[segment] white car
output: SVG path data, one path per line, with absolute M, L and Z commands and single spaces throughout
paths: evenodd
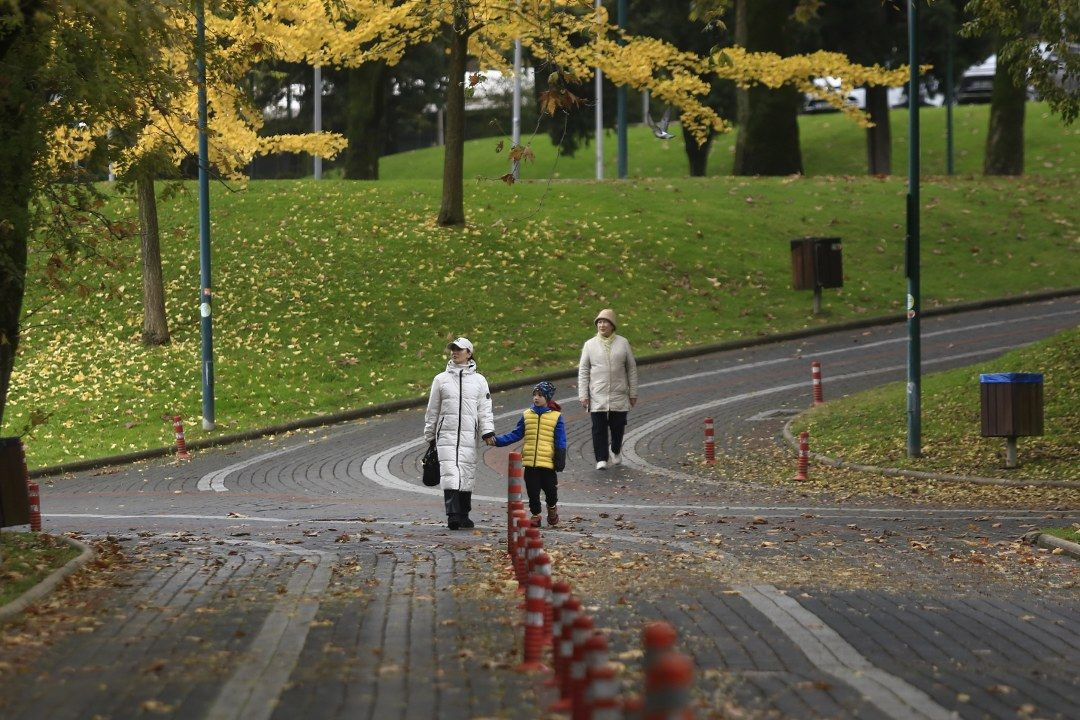
M 963 73 L 956 89 L 956 103 L 961 104 L 986 103 L 990 102 L 993 88 L 993 81 L 996 70 L 996 55 L 992 55 L 981 63 L 971 66 Z

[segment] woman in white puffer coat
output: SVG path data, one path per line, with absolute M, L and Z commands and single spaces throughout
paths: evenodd
M 473 359 L 473 345 L 467 338 L 459 337 L 447 346 L 451 356 L 445 371 L 435 376 L 431 387 L 425 419 L 424 438 L 428 443 L 435 443 L 440 463 L 440 474 L 448 525 L 451 530 L 475 527 L 469 515 L 474 484 L 478 442 L 481 438 L 490 445 L 494 442 L 494 424 L 489 387 L 485 377 L 476 371 L 476 363 Z

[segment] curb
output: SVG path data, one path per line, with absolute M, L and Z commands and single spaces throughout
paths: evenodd
M 1075 543 L 1049 534 L 1042 533 L 1035 539 L 1035 544 L 1041 547 L 1049 549 L 1060 549 L 1065 554 L 1069 555 L 1074 558 L 1080 559 L 1080 544 Z
M 907 322 L 906 314 L 898 313 L 745 339 L 734 340 L 648 355 L 639 359 L 637 365 L 649 365 L 732 350 L 737 350 L 850 330 Z M 403 410 L 424 407 L 428 399 L 424 396 L 393 401 L 338 413 L 306 418 L 257 429 L 186 443 L 189 451 L 223 446 L 302 429 L 329 426 Z M 177 451 L 175 445 L 39 468 L 29 471 L 29 477 L 33 479 L 127 464 L 172 455 Z M 923 317 L 937 317 L 977 310 L 1036 302 L 1080 295 L 1080 286 L 1062 289 L 955 304 L 923 311 Z M 577 377 L 575 368 L 546 373 L 490 384 L 489 391 L 498 392 L 531 386 L 544 379 L 555 380 Z
M 810 457 L 820 463 L 834 467 L 881 474 L 888 476 L 896 476 L 935 480 L 948 483 L 990 485 L 1017 487 L 1054 487 L 1074 489 L 1080 489 L 1080 482 L 1046 480 L 1022 480 L 995 478 L 987 478 L 975 476 L 962 476 L 939 473 L 888 468 L 854 463 L 811 452 Z M 790 425 L 802 415 L 789 420 L 783 427 L 783 435 L 786 442 L 794 449 L 798 450 L 798 442 L 791 432 Z
M 0 623 L 4 623 L 24 611 L 28 607 L 48 594 L 64 579 L 83 567 L 96 554 L 92 548 L 78 540 L 64 536 L 58 536 L 64 541 L 82 551 L 78 556 L 72 559 L 23 593 L 19 597 L 0 608 Z

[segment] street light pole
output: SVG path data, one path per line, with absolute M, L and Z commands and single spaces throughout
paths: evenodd
M 513 71 L 514 75 L 513 88 L 513 103 L 511 133 L 512 146 L 520 146 L 521 134 L 521 100 L 522 82 L 521 78 L 522 68 L 522 44 L 520 39 L 516 39 L 514 44 Z M 512 163 L 511 171 L 516 180 L 520 175 L 520 163 Z
M 597 180 L 603 180 L 603 74 L 601 69 L 597 66 L 595 74 L 595 176 Z M 594 0 L 598 16 L 602 5 L 602 0 Z
M 313 122 L 313 131 L 319 134 L 322 130 L 322 79 L 321 66 L 317 65 L 314 68 L 313 87 L 314 85 L 313 106 L 314 115 Z M 317 154 L 314 157 L 314 180 L 322 180 L 322 157 Z
M 628 167 L 627 118 L 627 89 L 624 84 L 617 87 L 617 105 L 616 109 L 617 115 L 617 159 L 618 177 L 622 179 L 627 177 Z M 620 29 L 625 30 L 627 22 L 627 0 L 618 0 L 617 11 L 617 22 Z M 620 38 L 620 44 L 624 44 Z
M 947 44 L 946 73 L 946 98 L 947 144 L 946 153 L 947 175 L 951 176 L 955 173 L 954 158 L 954 126 L 953 115 L 954 93 L 954 57 L 955 45 L 953 29 L 950 22 Z
M 908 92 L 909 130 L 909 169 L 907 203 L 906 252 L 908 354 L 907 365 L 907 453 L 909 457 L 921 457 L 921 340 L 920 336 L 919 217 L 920 139 L 919 116 L 919 73 L 917 32 L 918 28 L 918 3 L 924 0 L 908 0 L 908 31 L 910 78 Z
M 213 350 L 210 234 L 209 187 L 207 125 L 207 96 L 206 89 L 204 0 L 196 0 L 196 55 L 198 122 L 198 164 L 200 251 L 200 303 L 202 359 L 202 430 L 213 430 L 215 424 Z

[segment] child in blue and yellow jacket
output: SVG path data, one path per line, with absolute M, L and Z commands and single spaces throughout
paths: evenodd
M 558 522 L 557 497 L 557 472 L 564 470 L 567 444 L 564 422 L 559 404 L 554 401 L 555 386 L 547 381 L 542 381 L 533 388 L 532 407 L 524 410 L 514 431 L 495 437 L 495 446 L 502 447 L 524 440 L 522 451 L 525 483 L 532 515 L 531 523 L 534 528 L 541 525 L 541 512 L 540 493 L 543 489 L 547 506 L 548 524 L 554 527 Z

